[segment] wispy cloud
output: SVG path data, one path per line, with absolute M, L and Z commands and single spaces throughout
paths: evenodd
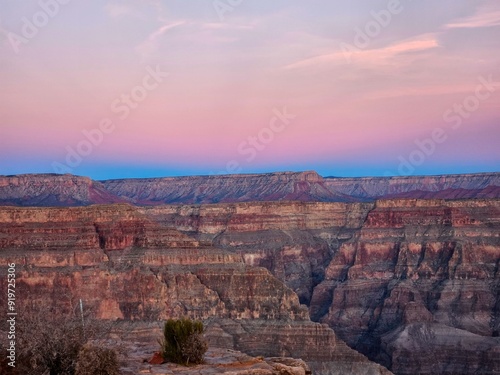
M 500 26 L 500 10 L 498 10 L 498 2 L 496 2 L 496 6 L 493 4 L 489 6 L 484 6 L 478 9 L 478 11 L 474 15 L 456 20 L 455 22 L 449 23 L 444 26 L 444 29 L 467 28 L 480 28 L 496 26 Z
M 350 54 L 349 58 L 353 63 L 357 63 L 373 65 L 383 64 L 393 62 L 395 58 L 407 53 L 423 51 L 438 47 L 439 45 L 435 34 L 424 34 L 415 38 L 404 40 L 399 42 L 382 48 L 370 49 L 359 49 L 351 51 L 347 51 L 337 50 L 334 52 L 317 56 L 299 61 L 285 66 L 284 69 L 292 69 L 314 67 L 326 64 L 346 63 L 347 53 Z
M 405 96 L 425 97 L 426 96 L 440 96 L 452 94 L 465 94 L 473 92 L 478 85 L 474 82 L 472 83 L 454 83 L 446 84 L 426 85 L 410 87 L 408 86 L 401 86 L 396 88 L 392 88 L 379 90 L 373 92 L 369 92 L 363 95 L 363 99 L 371 100 L 378 99 L 384 99 L 399 98 Z
M 159 39 L 168 31 L 180 26 L 187 24 L 186 20 L 182 20 L 171 23 L 165 24 L 160 27 L 154 31 L 141 43 L 136 47 L 136 51 L 141 55 L 143 60 L 145 60 L 153 54 L 158 51 L 159 45 Z

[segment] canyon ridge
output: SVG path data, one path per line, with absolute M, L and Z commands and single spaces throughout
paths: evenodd
M 303 360 L 314 374 L 498 374 L 500 370 L 500 173 L 434 176 L 354 178 L 322 177 L 314 172 L 287 172 L 256 175 L 204 176 L 94 181 L 88 178 L 69 175 L 32 175 L 0 176 L 0 287 L 6 290 L 7 263 L 16 262 L 20 309 L 48 301 L 63 312 L 73 310 L 80 299 L 101 318 L 120 321 L 119 337 L 146 343 L 153 350 L 164 319 L 185 316 L 205 320 L 210 347 L 236 350 L 252 356 L 289 357 Z

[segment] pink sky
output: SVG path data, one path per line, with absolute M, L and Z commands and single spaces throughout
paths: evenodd
M 0 103 L 0 174 L 39 172 L 68 172 L 100 178 L 116 177 L 315 169 L 323 175 L 352 175 L 417 174 L 498 171 L 500 163 L 500 3 L 494 0 L 390 1 L 321 2 L 244 0 L 236 7 L 225 1 L 71 1 L 64 5 L 55 0 L 4 2 L 0 19 Z M 82 132 L 96 132 L 101 122 L 109 120 L 113 129 L 89 142 Z M 418 143 L 431 138 L 435 129 L 443 130 L 440 142 L 433 140 L 432 152 L 420 149 Z M 35 22 L 36 35 L 27 35 L 27 22 Z M 411 171 L 401 167 L 402 159 L 411 164 Z M 169 72 L 155 79 L 152 71 Z M 139 99 L 126 103 L 123 94 Z

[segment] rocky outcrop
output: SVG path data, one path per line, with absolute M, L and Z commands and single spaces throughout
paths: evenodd
M 24 174 L 26 175 L 4 176 L 0 176 L 0 205 L 27 206 L 38 206 L 42 207 L 57 206 L 84 206 L 92 204 L 117 203 L 126 201 L 107 191 L 101 182 L 94 181 L 87 177 L 82 177 L 70 175 L 44 174 Z
M 434 176 L 346 178 L 323 178 L 313 171 L 306 172 L 287 172 L 259 174 L 201 176 L 135 179 L 108 180 L 97 182 L 84 177 L 48 174 L 9 176 L 0 176 L 0 205 L 35 206 L 79 206 L 95 204 L 127 202 L 142 206 L 169 204 L 197 204 L 266 201 L 350 202 L 369 201 L 379 198 L 463 199 L 478 198 L 500 198 L 500 173 L 492 173 Z
M 397 373 L 493 374 L 499 371 L 500 291 L 500 201 L 495 199 L 451 200 L 388 199 L 364 203 L 282 202 L 227 203 L 214 205 L 172 205 L 149 207 L 118 205 L 44 209 L 9 207 L 0 208 L 0 259 L 3 265 L 14 259 L 19 266 L 20 291 L 36 304 L 44 300 L 54 301 L 63 310 L 72 310 L 80 297 L 103 318 L 116 318 L 135 322 L 187 315 L 206 320 L 209 325 L 207 333 L 213 346 L 227 347 L 254 355 L 298 357 L 321 373 L 342 373 L 383 372 L 340 340 Z M 432 370 L 427 359 L 432 351 Z M 309 313 L 298 302 L 308 305 Z
M 114 195 L 128 199 L 135 204 L 144 205 L 163 203 L 181 203 L 186 204 L 267 201 L 301 201 L 336 202 L 371 201 L 378 198 L 389 197 L 458 199 L 469 198 L 500 198 L 500 173 L 492 173 L 434 176 L 384 177 L 350 178 L 321 177 L 315 171 L 296 173 L 289 172 L 253 175 L 230 175 L 114 180 L 102 181 L 105 188 Z
M 331 177 L 325 178 L 325 185 L 330 190 L 360 199 L 367 200 L 386 198 L 443 199 L 500 198 L 500 173 L 478 173 L 474 174 L 440 175 L 434 176 L 409 176 L 387 177 L 341 178 Z
M 191 235 L 202 243 L 212 243 L 216 246 L 240 254 L 247 264 L 265 267 L 298 293 L 301 303 L 309 304 L 314 286 L 324 279 L 324 272 L 339 242 L 351 238 L 361 227 L 369 210 L 374 207 L 372 203 L 357 203 L 353 204 L 309 202 L 258 202 L 254 203 L 222 204 L 217 205 L 167 206 L 144 208 L 140 209 L 144 214 L 165 225 L 173 225 L 180 230 Z
M 296 173 L 288 172 L 261 174 L 231 175 L 200 176 L 140 179 L 127 179 L 102 181 L 105 188 L 114 195 L 128 199 L 135 204 L 142 205 L 173 203 L 191 204 L 208 203 L 265 201 L 331 201 L 348 202 L 356 200 L 346 195 L 339 194 L 326 188 L 323 178 L 313 171 Z
M 325 272 L 325 280 L 316 292 L 318 300 L 327 301 L 330 305 L 328 312 L 322 317 L 316 317 L 332 326 L 340 336 L 352 346 L 392 368 L 402 351 L 393 350 L 385 351 L 380 346 L 379 340 L 384 336 L 386 347 L 396 348 L 386 343 L 392 336 L 386 334 L 396 329 L 405 329 L 415 323 L 424 323 L 435 336 L 435 342 L 441 342 L 439 335 L 448 335 L 447 331 L 432 325 L 439 324 L 467 331 L 478 336 L 462 335 L 455 342 L 465 346 L 462 355 L 466 354 L 466 347 L 474 347 L 473 342 L 483 339 L 492 348 L 500 343 L 494 336 L 498 336 L 499 322 L 498 300 L 500 251 L 498 224 L 500 205 L 498 201 L 463 201 L 451 202 L 436 200 L 390 200 L 377 202 L 376 207 L 368 214 L 365 224 L 354 241 L 341 245 L 338 253 L 341 258 L 334 257 Z M 480 365 L 473 360 L 474 356 L 466 356 L 470 362 L 460 373 L 474 373 L 474 367 Z M 445 374 L 452 358 L 444 352 L 443 357 L 450 361 L 441 361 L 440 371 Z M 418 351 L 414 350 L 412 355 L 405 353 L 407 362 L 417 361 Z M 480 357 L 487 354 L 483 352 L 475 359 L 483 364 Z M 460 352 L 460 346 L 455 346 L 451 351 Z M 452 345 L 441 346 L 442 350 Z
M 457 340 L 449 339 L 447 345 L 441 347 L 440 368 L 436 373 L 445 373 L 462 346 L 468 363 L 462 363 L 462 374 L 474 373 L 478 368 L 485 373 L 500 366 L 500 362 L 494 360 L 499 327 L 499 287 L 500 241 L 498 233 L 500 212 L 500 200 L 468 200 L 460 201 L 395 199 L 366 203 L 269 202 L 228 204 L 201 206 L 168 206 L 140 209 L 144 214 L 165 225 L 170 222 L 203 243 L 212 242 L 218 247 L 240 255 L 247 264 L 265 267 L 298 293 L 301 302 L 308 304 L 311 317 L 332 327 L 348 344 L 390 368 L 403 359 L 391 341 L 401 337 L 390 333 L 404 331 L 413 324 L 425 323 L 435 335 L 457 335 Z M 478 340 L 484 340 L 485 353 L 469 356 L 465 347 L 473 347 Z M 417 363 L 424 357 L 415 349 L 412 354 L 404 352 L 406 363 Z M 419 366 L 406 370 L 425 373 Z M 450 331 L 442 330 L 442 326 L 450 327 Z M 465 331 L 472 335 L 459 335 Z
M 498 338 L 486 337 L 438 323 L 427 323 L 423 321 L 402 326 L 382 336 L 381 341 L 383 351 L 387 353 L 392 360 L 391 367 L 395 373 L 411 375 L 416 373 L 423 374 L 434 374 L 438 368 L 440 374 L 497 374 L 499 369 L 498 360 L 500 356 L 500 342 Z
M 191 375 L 212 375 L 228 373 L 236 375 L 311 375 L 311 370 L 307 364 L 303 360 L 286 357 L 253 357 L 241 352 L 232 349 L 210 348 L 205 355 L 204 363 L 196 366 L 184 366 L 171 363 L 164 363 L 154 364 L 147 361 L 153 351 L 157 349 L 157 345 L 153 345 L 148 343 L 134 342 L 127 342 L 115 340 L 109 340 L 103 344 L 116 349 L 118 346 L 120 353 L 129 353 L 118 356 L 121 363 L 121 374 L 125 375 L 148 374 L 152 374 L 163 375 L 168 374 Z
M 300 304 L 297 295 L 266 269 L 245 264 L 240 254 L 208 245 L 148 214 L 148 210 L 126 205 L 108 205 L 79 208 L 28 208 L 0 207 L 0 288 L 6 290 L 7 263 L 16 262 L 16 307 L 21 315 L 36 313 L 39 305 L 49 304 L 53 310 L 63 315 L 76 310 L 81 299 L 86 310 L 93 311 L 98 318 L 130 322 L 127 332 L 137 338 L 142 322 L 161 321 L 167 318 L 187 316 L 207 321 L 214 346 L 240 350 L 254 355 L 273 356 L 290 356 L 303 359 L 319 374 L 358 373 L 338 370 L 364 368 L 368 373 L 381 374 L 389 373 L 382 366 L 374 364 L 339 340 L 329 327 L 310 321 L 307 307 Z M 156 343 L 158 331 L 149 331 L 149 337 Z M 2 298 L 1 308 L 6 309 Z

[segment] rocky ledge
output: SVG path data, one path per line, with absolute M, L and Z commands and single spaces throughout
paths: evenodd
M 214 348 L 210 348 L 205 355 L 204 363 L 199 365 L 191 366 L 184 366 L 171 363 L 155 363 L 151 354 L 154 348 L 142 343 L 133 342 L 131 343 L 113 343 L 114 348 L 119 347 L 119 358 L 121 365 L 121 375 L 128 375 L 150 374 L 159 375 L 215 375 L 222 374 L 243 375 L 311 375 L 312 373 L 308 365 L 303 360 L 286 357 L 274 357 L 266 358 L 261 356 L 257 357 L 253 357 L 241 352 L 230 349 Z

